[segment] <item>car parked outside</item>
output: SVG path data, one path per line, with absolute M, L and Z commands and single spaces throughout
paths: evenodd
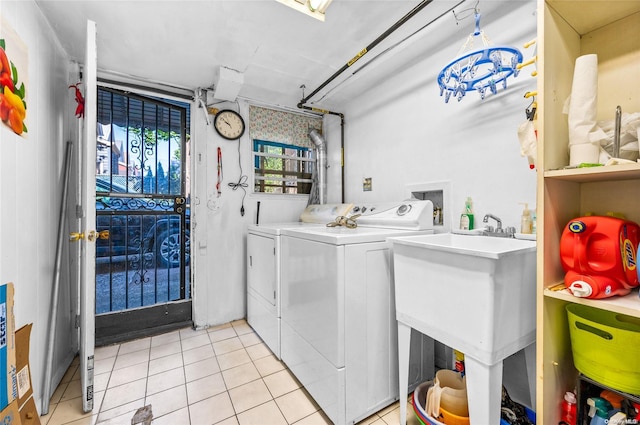
M 97 231 L 109 230 L 109 239 L 98 239 L 96 246 L 97 262 L 105 262 L 155 260 L 158 267 L 171 268 L 180 266 L 180 215 L 172 211 L 173 199 L 166 202 L 156 198 L 118 197 L 114 193 L 139 193 L 128 183 L 129 189 L 123 184 L 96 176 L 96 191 Z M 190 263 L 190 223 L 189 210 L 187 207 L 185 223 L 185 266 Z

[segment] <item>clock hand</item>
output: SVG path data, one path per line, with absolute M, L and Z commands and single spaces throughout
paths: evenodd
M 231 127 L 231 124 L 224 118 L 222 118 L 223 121 L 230 127 Z

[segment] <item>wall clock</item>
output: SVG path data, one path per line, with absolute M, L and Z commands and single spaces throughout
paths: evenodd
M 215 115 L 214 122 L 214 127 L 220 136 L 228 140 L 235 140 L 240 138 L 243 134 L 245 130 L 245 124 L 243 119 L 240 114 L 232 110 L 221 110 Z

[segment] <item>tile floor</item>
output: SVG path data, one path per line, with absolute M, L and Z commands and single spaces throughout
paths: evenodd
M 289 425 L 321 425 L 332 424 L 282 362 L 278 361 L 245 320 L 241 320 L 205 330 L 185 329 L 157 336 L 95 349 L 94 411 L 88 415 L 82 412 L 80 376 L 76 358 L 52 397 L 49 413 L 41 418 L 42 425 L 130 425 L 137 410 L 151 404 L 154 425 Z M 368 425 L 399 425 L 399 404 L 397 402 L 361 422 Z M 408 404 L 407 424 L 417 425 L 418 421 Z

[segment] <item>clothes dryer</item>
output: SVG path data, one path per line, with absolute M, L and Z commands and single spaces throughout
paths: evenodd
M 280 239 L 281 231 L 286 228 L 323 227 L 329 222 L 334 221 L 337 216 L 346 215 L 353 209 L 353 204 L 324 204 L 308 206 L 301 215 L 300 221 L 296 222 L 257 224 L 248 226 L 246 259 L 247 263 L 247 320 L 250 325 L 277 358 L 281 359 L 280 348 L 280 269 L 281 265 L 280 246 Z

